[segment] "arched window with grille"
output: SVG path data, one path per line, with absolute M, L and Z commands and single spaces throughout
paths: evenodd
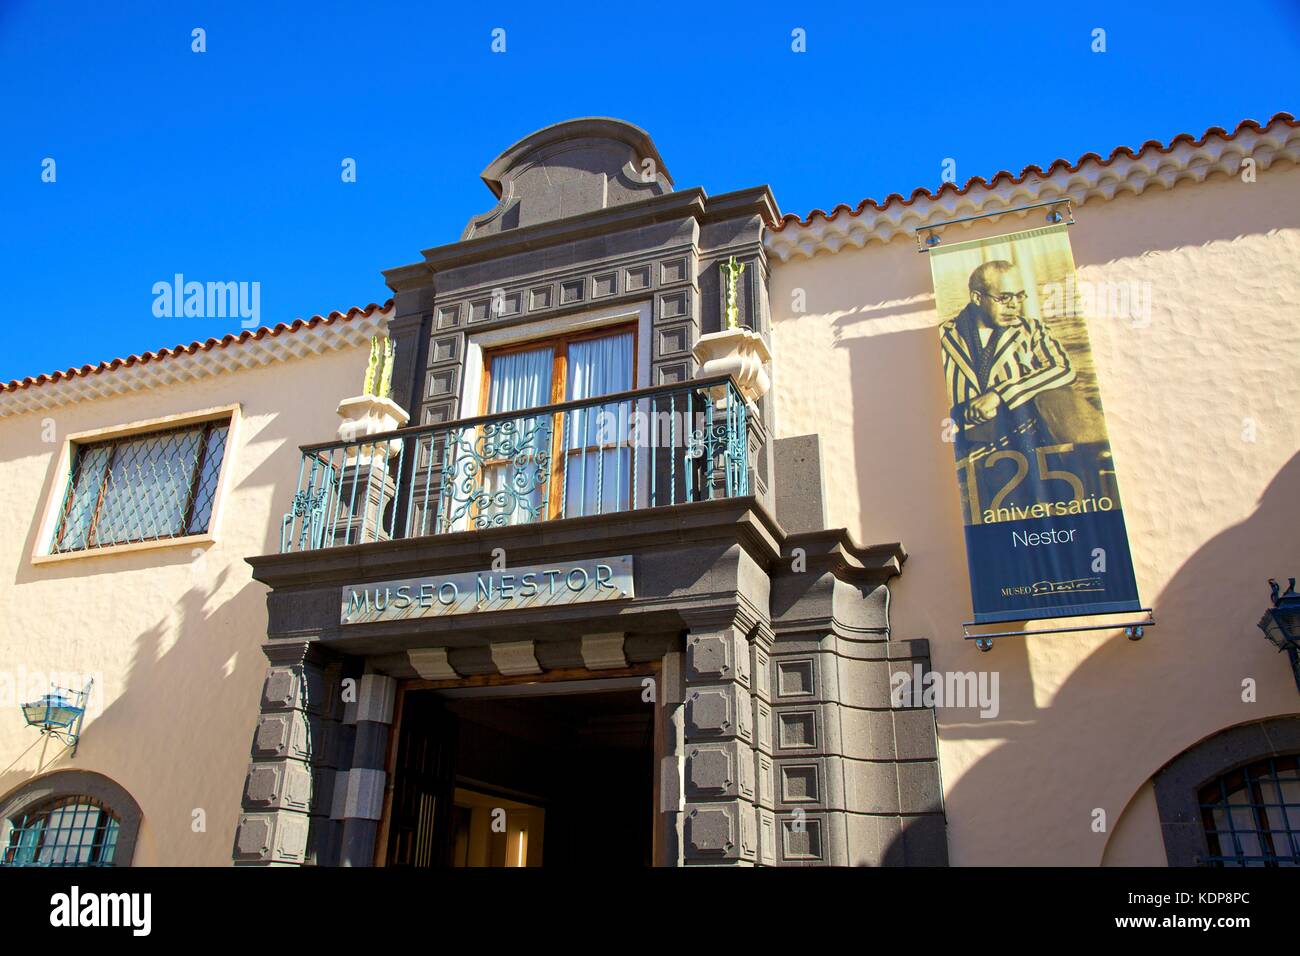
M 60 771 L 29 782 L 0 800 L 0 867 L 103 867 L 130 866 L 141 817 L 140 808 L 126 790 L 104 775 L 85 771 Z
M 42 807 L 33 808 L 0 824 L 0 845 L 4 846 L 0 866 L 91 866 L 112 866 L 121 822 L 110 810 L 92 798 L 81 796 L 70 796 L 57 799 Z
M 1295 754 L 1264 758 L 1221 776 L 1199 789 L 1199 802 L 1210 853 L 1204 862 L 1218 866 L 1300 866 L 1300 765 Z
M 1167 860 L 1170 866 L 1298 866 L 1300 857 L 1300 715 L 1284 715 L 1232 726 L 1202 739 L 1173 758 L 1153 776 L 1154 794 Z

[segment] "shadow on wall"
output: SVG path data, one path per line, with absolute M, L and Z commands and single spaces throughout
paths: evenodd
M 1116 217 L 1120 222 L 1107 222 L 1106 229 L 1072 229 L 1070 233 L 1076 264 L 1082 268 L 1218 242 L 1228 242 L 1252 235 L 1263 235 L 1277 230 L 1295 228 L 1297 221 L 1296 203 L 1278 200 L 1284 177 L 1291 177 L 1292 189 L 1298 174 L 1295 166 L 1283 162 L 1272 168 L 1259 171 L 1257 182 L 1244 182 L 1238 177 L 1216 176 L 1207 183 L 1158 189 L 1150 187 L 1140 196 L 1126 194 L 1104 204 L 1096 201 L 1077 208 L 1080 223 L 1087 223 L 1087 214 L 1096 208 Z M 1215 197 L 1226 200 L 1223 208 L 1206 211 L 1188 200 L 1187 190 L 1204 189 L 1227 191 Z M 1009 232 L 1041 223 L 1035 220 L 996 232 Z M 1259 188 L 1275 184 L 1275 189 Z
M 1004 742 L 971 766 L 949 793 L 949 806 L 969 808 L 996 806 L 996 811 L 975 822 L 1007 830 L 1006 839 L 1016 839 L 1017 819 L 1043 818 L 1042 798 L 1055 801 L 1055 827 L 1088 829 L 1097 807 L 1108 813 L 1107 831 L 1083 847 L 1087 855 L 1068 862 L 1099 864 L 1106 843 L 1136 791 L 1162 766 L 1195 743 L 1229 726 L 1300 712 L 1300 706 L 1287 660 L 1272 649 L 1255 625 L 1268 603 L 1267 577 L 1280 569 L 1300 569 L 1300 541 L 1281 530 L 1295 526 L 1295 502 L 1300 499 L 1300 455 L 1295 455 L 1274 477 L 1250 517 L 1208 540 L 1173 575 L 1152 603 L 1158 625 L 1136 644 L 1116 633 L 1072 670 L 1047 707 L 1035 708 L 1032 721 L 985 721 Z M 1257 704 L 1242 701 L 1242 682 L 1249 677 L 1257 686 Z M 1034 769 L 1060 780 L 1049 789 L 1032 780 Z M 944 727 L 944 736 L 962 737 L 961 727 Z M 1037 837 L 1056 832 L 1051 825 L 1037 832 Z M 1051 859 L 1051 846 L 1034 854 Z M 1069 634 L 1035 640 L 1071 640 Z M 1206 622 L 1227 622 L 1220 631 Z M 988 656 L 1001 656 L 1001 645 Z
M 1097 646 L 1101 633 L 1001 640 L 989 654 L 979 653 L 954 625 L 971 616 L 964 540 L 950 445 L 938 440 L 941 420 L 948 414 L 939 389 L 917 387 L 904 409 L 855 419 L 854 450 L 864 524 L 883 527 L 870 540 L 902 540 L 910 552 L 904 574 L 893 583 L 895 620 L 907 620 L 898 637 L 931 638 L 934 669 L 940 671 L 999 672 L 1001 706 L 995 719 L 980 718 L 976 708 L 938 709 L 939 731 L 947 755 L 963 766 L 968 742 L 993 741 L 991 750 L 972 759 L 945 790 L 954 864 L 1099 864 L 1108 839 L 1134 794 L 1161 766 L 1198 741 L 1228 726 L 1300 711 L 1288 663 L 1265 641 L 1255 625 L 1268 602 L 1267 578 L 1300 574 L 1300 538 L 1293 533 L 1300 490 L 1300 455 L 1294 455 L 1273 476 L 1249 517 L 1203 542 L 1177 570 L 1157 569 L 1164 588 L 1144 595 L 1159 621 L 1141 642 L 1130 642 L 1117 630 Z M 916 368 L 917 354 L 935 355 L 934 330 L 929 328 L 847 340 L 854 383 L 896 381 L 898 368 Z M 905 515 L 874 517 L 882 498 L 906 502 Z M 1259 703 L 1242 702 L 1242 680 L 1255 679 Z M 1107 813 L 1106 832 L 1092 832 L 1095 809 Z M 1095 649 L 1072 666 L 1082 640 Z M 1164 462 L 1166 474 L 1182 474 L 1178 461 Z M 879 448 L 906 449 L 904 454 L 876 455 Z M 1059 686 L 1050 686 L 1054 671 L 1065 675 Z M 1028 641 L 1036 642 L 1031 664 Z
M 1161 549 L 1133 539 L 1134 556 L 1152 555 L 1143 576 L 1164 586 L 1143 593 L 1159 622 L 1141 642 L 1129 642 L 1120 631 L 1003 640 L 987 655 L 963 640 L 958 623 L 971 617 L 964 540 L 951 445 L 940 440 L 946 416 L 928 264 L 910 248 L 876 248 L 882 264 L 872 272 L 868 293 L 857 279 L 826 290 L 839 300 L 818 300 L 817 311 L 834 315 L 834 345 L 847 353 L 854 407 L 851 451 L 864 539 L 901 540 L 910 552 L 904 574 L 893 583 L 893 633 L 900 638 L 929 637 L 936 671 L 996 672 L 1000 679 L 1000 710 L 995 718 L 982 719 L 975 708 L 937 710 L 947 778 L 946 805 L 954 864 L 1097 864 L 1132 795 L 1162 766 L 1194 743 L 1227 727 L 1300 711 L 1289 667 L 1255 628 L 1268 599 L 1267 578 L 1300 574 L 1300 541 L 1292 532 L 1300 489 L 1300 456 L 1292 456 L 1271 476 L 1251 515 L 1206 540 L 1197 523 L 1212 519 L 1192 508 L 1173 508 L 1181 567 L 1159 565 Z M 1196 208 L 1169 193 L 1117 200 L 1098 210 L 1103 229 L 1071 233 L 1079 267 L 1190 246 L 1178 235 L 1196 236 L 1194 246 L 1296 226 L 1296 211 L 1278 207 L 1276 193 L 1228 182 L 1208 186 L 1231 191 L 1233 206 L 1221 217 L 1198 221 Z M 1166 497 L 1213 464 L 1188 458 L 1188 443 L 1164 443 L 1167 490 L 1149 475 L 1141 494 Z M 1256 680 L 1259 703 L 1242 702 L 1242 680 Z M 1037 223 L 1016 220 L 988 233 L 1009 232 Z M 1092 831 L 1096 809 L 1106 813 L 1106 831 Z M 1207 483 L 1231 481 L 1233 472 L 1225 469 Z M 900 382 L 900 370 L 925 372 Z M 1132 421 L 1124 422 L 1127 432 L 1142 435 Z M 1160 523 L 1168 511 L 1143 516 Z
M 135 859 L 168 864 L 212 864 L 227 861 L 239 810 L 255 703 L 247 692 L 264 674 L 264 664 L 239 624 L 238 606 L 257 597 L 252 581 L 215 605 L 211 600 L 226 584 L 233 570 L 227 566 L 212 580 L 195 583 L 168 612 L 133 642 L 132 659 L 120 691 L 109 705 L 87 721 L 76 757 L 56 741 L 46 748 L 38 771 L 7 769 L 0 773 L 0 793 L 7 793 L 39 776 L 67 768 L 99 771 L 127 789 L 142 807 L 143 822 Z M 194 830 L 198 810 L 202 810 L 203 831 Z
M 34 746 L 8 755 L 0 772 L 0 794 L 7 794 L 40 775 L 73 768 L 101 772 L 128 790 L 141 806 L 143 817 L 135 861 L 188 865 L 229 864 L 266 662 L 259 649 L 266 636 L 265 587 L 253 581 L 244 556 L 278 549 L 280 508 L 292 500 L 297 471 L 297 442 L 319 438 L 292 415 L 279 414 L 242 420 L 237 479 L 228 489 L 218 543 L 98 556 L 34 566 L 28 561 L 40 529 L 34 512 L 9 595 L 16 602 L 56 597 L 61 606 L 51 609 L 48 637 L 58 648 L 41 651 L 42 668 L 8 655 L 4 667 L 83 672 L 103 671 L 107 657 L 100 638 L 132 656 L 118 686 L 96 688 L 99 693 L 111 692 L 112 702 L 88 719 L 76 758 L 57 741 L 44 748 L 36 730 L 24 728 Z M 142 600 L 158 609 L 151 625 L 135 635 L 120 623 L 124 606 L 138 612 Z M 40 503 L 48 498 L 56 464 L 51 455 Z M 35 754 L 40 770 L 15 769 Z M 204 811 L 204 832 L 194 831 L 196 810 Z M 183 584 L 175 580 L 187 565 L 193 569 Z M 26 450 L 9 449 L 19 458 Z
M 1189 746 L 1227 726 L 1300 711 L 1289 667 L 1262 637 L 1255 625 L 1268 602 L 1267 578 L 1300 573 L 1300 540 L 1293 532 L 1300 491 L 1300 455 L 1295 455 L 1273 476 L 1250 516 L 1204 542 L 1174 573 L 1158 568 L 1163 590 L 1146 596 L 1159 623 L 1138 643 L 1117 631 L 1071 668 L 1080 640 L 1092 647 L 1102 633 L 1001 640 L 989 654 L 979 653 L 954 626 L 971 615 L 964 543 L 951 446 L 939 440 L 940 423 L 948 414 L 940 391 L 927 385 L 910 391 L 906 408 L 855 419 L 854 448 L 864 524 L 884 528 L 870 540 L 902 540 L 910 551 L 905 573 L 893 583 L 895 616 L 908 621 L 899 637 L 929 636 L 934 665 L 939 672 L 996 670 L 1000 677 L 1000 711 L 994 719 L 979 718 L 976 708 L 938 710 L 939 732 L 947 753 L 963 764 L 964 741 L 996 741 L 992 750 L 973 759 L 945 792 L 955 864 L 1100 864 L 1105 845 L 1133 795 L 1159 768 Z M 933 328 L 846 339 L 856 395 L 875 394 L 903 368 L 916 368 L 918 353 L 938 359 Z M 904 516 L 873 517 L 883 498 L 907 502 Z M 1259 704 L 1241 701 L 1244 678 L 1256 680 Z M 1046 685 L 1034 666 L 1066 675 L 1058 688 Z M 1094 811 L 1106 811 L 1106 832 L 1093 833 Z M 1166 474 L 1183 474 L 1178 461 L 1164 462 Z M 876 455 L 879 448 L 906 449 L 904 454 Z M 1064 642 L 1055 661 L 1052 642 Z

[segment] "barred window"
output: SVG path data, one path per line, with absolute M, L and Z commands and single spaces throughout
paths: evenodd
M 51 552 L 62 553 L 121 544 L 160 540 L 207 532 L 210 522 L 230 421 L 225 419 L 190 426 L 76 446 L 63 508 Z
M 121 821 L 99 801 L 85 796 L 67 796 L 41 807 L 4 821 L 0 842 L 0 867 L 86 867 L 113 866 Z
M 1300 866 L 1300 764 L 1294 754 L 1263 759 L 1225 775 L 1200 789 L 1199 800 L 1211 856 L 1206 862 L 1216 866 Z

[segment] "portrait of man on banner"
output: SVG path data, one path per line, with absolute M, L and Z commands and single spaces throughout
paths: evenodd
M 1010 237 L 935 257 L 936 292 L 941 316 L 948 314 L 940 329 L 940 348 L 968 524 L 996 522 L 1040 504 L 1118 497 L 1082 318 L 1052 308 L 1058 299 L 1051 292 L 1074 269 L 1068 246 L 1061 252 L 1031 236 Z
M 1064 223 L 1011 234 L 933 247 L 929 252 L 939 323 L 937 342 L 949 415 L 945 433 L 954 444 L 975 621 L 981 623 L 1070 615 L 1116 613 L 1140 607 L 1083 305 L 1073 291 L 1077 286 L 1073 256 Z

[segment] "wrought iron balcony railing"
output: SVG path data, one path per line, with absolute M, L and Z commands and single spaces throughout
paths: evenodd
M 411 427 L 357 439 L 304 446 L 296 494 L 281 528 L 281 552 L 300 551 L 627 511 L 748 494 L 747 406 L 729 377 L 637 390 L 434 425 Z

